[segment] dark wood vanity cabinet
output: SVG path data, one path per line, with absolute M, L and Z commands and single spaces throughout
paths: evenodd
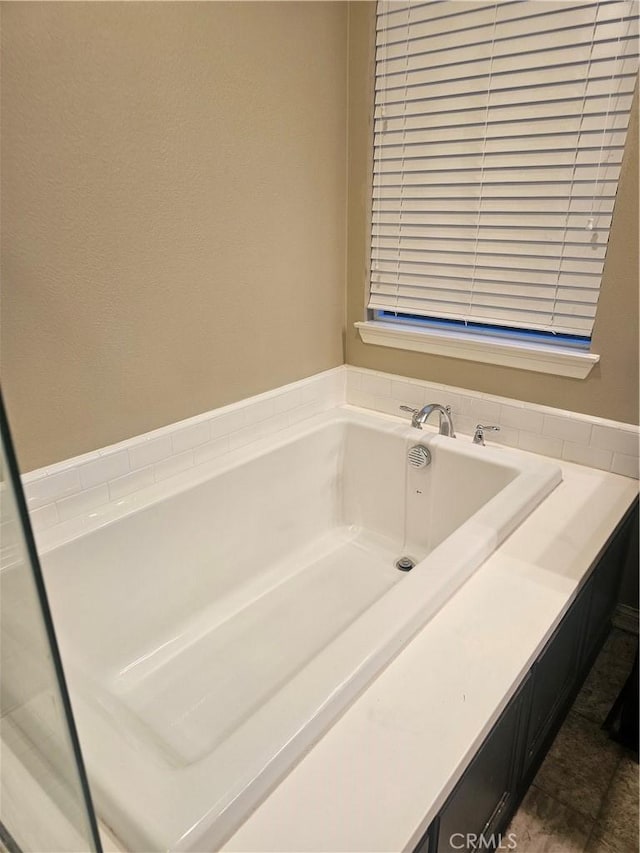
M 530 674 L 531 684 L 523 763 L 523 771 L 525 775 L 535 760 L 546 737 L 553 726 L 558 713 L 564 706 L 573 689 L 575 676 L 578 669 L 580 646 L 580 631 L 585 615 L 587 601 L 585 595 L 580 595 L 569 611 L 532 668 Z
M 638 526 L 638 512 L 636 507 L 635 512 L 626 520 L 606 548 L 588 582 L 587 588 L 590 588 L 589 606 L 584 629 L 580 665 L 581 670 L 589 668 L 598 652 L 609 630 L 609 620 L 615 606 L 623 568 L 628 557 L 628 551 L 633 539 L 632 528 Z
M 491 850 L 491 841 L 507 850 L 509 840 L 503 835 L 512 816 L 529 786 L 608 633 L 612 614 L 615 607 L 622 569 L 626 560 L 637 558 L 629 552 L 637 540 L 638 506 L 637 501 L 624 518 L 595 562 L 586 582 L 480 748 L 473 758 L 443 807 L 413 853 L 451 853 L 476 849 Z M 478 838 L 477 848 L 468 843 Z

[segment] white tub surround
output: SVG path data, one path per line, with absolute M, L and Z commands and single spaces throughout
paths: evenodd
M 63 523 L 39 533 L 41 557 L 94 796 L 100 815 L 130 849 L 212 850 L 220 845 L 374 677 L 560 481 L 560 467 L 535 457 L 440 436 L 432 428 L 419 432 L 400 419 L 338 407 L 137 492 L 133 503 L 105 508 L 86 520 L 81 535 Z M 421 470 L 409 467 L 406 453 L 418 442 L 431 451 L 432 463 Z M 407 554 L 417 562 L 410 574 L 397 571 L 394 561 Z

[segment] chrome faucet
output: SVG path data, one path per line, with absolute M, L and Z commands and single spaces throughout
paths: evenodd
M 451 407 L 438 404 L 428 404 L 419 410 L 401 404 L 400 409 L 412 413 L 412 426 L 418 429 L 422 429 L 422 426 L 434 411 L 439 412 L 439 434 L 456 438 L 451 415 Z
M 484 435 L 486 431 L 500 431 L 500 427 L 496 425 L 487 425 L 477 424 L 475 430 L 473 438 L 473 443 L 478 445 L 485 446 L 485 435 Z

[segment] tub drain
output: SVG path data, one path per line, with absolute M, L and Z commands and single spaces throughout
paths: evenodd
M 415 565 L 415 561 L 407 556 L 403 556 L 397 560 L 395 564 L 397 569 L 407 572 L 411 570 Z

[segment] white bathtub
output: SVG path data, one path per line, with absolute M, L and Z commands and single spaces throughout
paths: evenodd
M 96 518 L 92 529 L 71 539 L 58 532 L 41 537 L 42 561 L 85 757 L 99 814 L 131 850 L 214 850 L 352 700 L 561 479 L 559 467 L 507 449 L 483 447 L 414 429 L 398 419 L 342 407 L 153 487 Z M 431 449 L 432 465 L 419 470 L 409 467 L 406 452 L 418 442 Z M 394 562 L 406 554 L 418 563 L 408 574 L 397 570 Z

